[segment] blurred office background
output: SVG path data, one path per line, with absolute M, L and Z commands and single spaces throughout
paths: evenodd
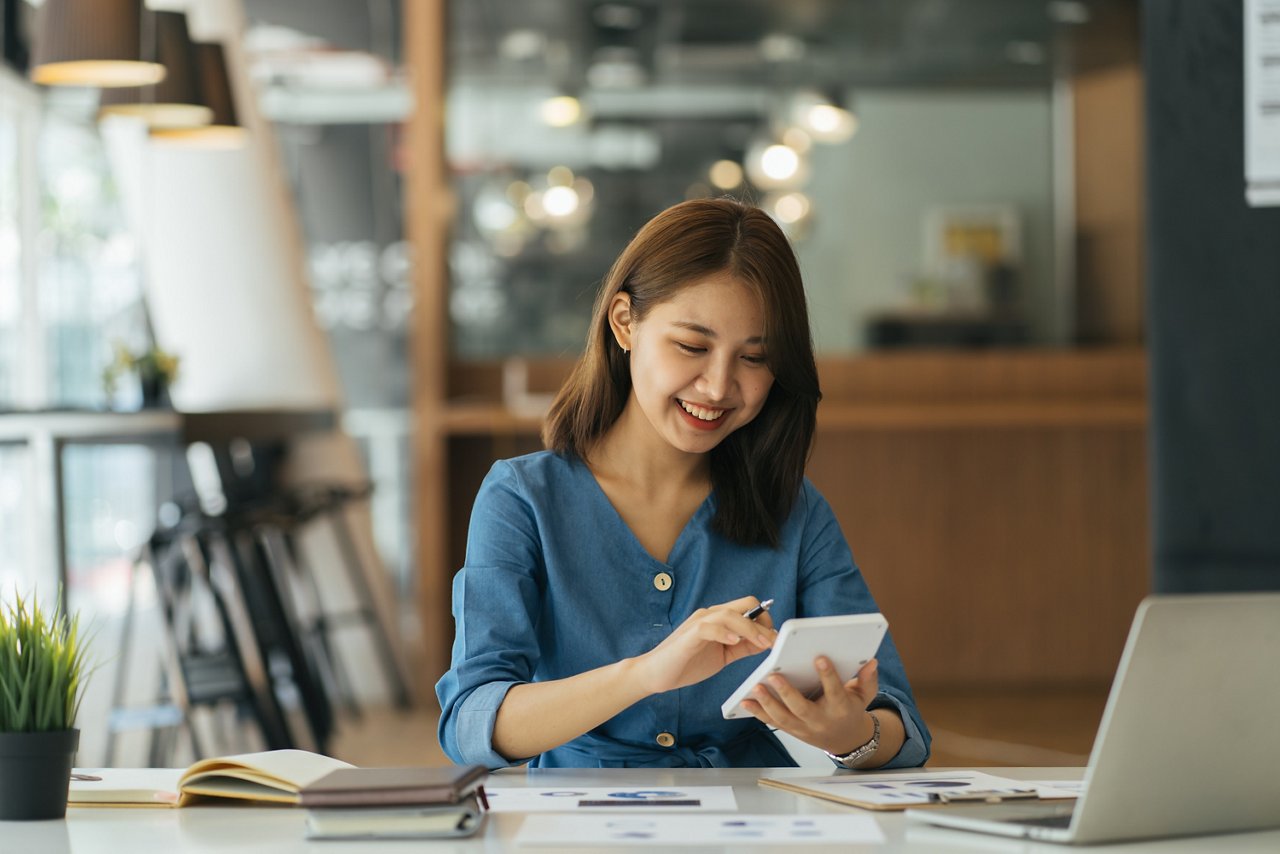
M 1273 212 L 1248 208 L 1232 166 L 1244 151 L 1237 113 L 1197 114 L 1223 92 L 1239 108 L 1242 4 L 1117 0 L 198 0 L 105 3 L 136 16 L 140 57 L 181 65 L 157 35 L 181 12 L 189 45 L 221 45 L 234 111 L 178 120 L 146 118 L 172 91 L 36 84 L 41 59 L 71 49 L 91 3 L 3 0 L 4 67 L 0 67 L 0 590 L 58 592 L 93 623 L 102 653 L 82 718 L 82 765 L 94 765 L 118 739 L 118 762 L 145 761 L 148 723 L 116 739 L 114 712 L 172 693 L 156 655 L 166 627 L 142 547 L 182 525 L 234 525 L 237 481 L 265 478 L 274 516 L 251 516 L 267 569 L 304 566 L 320 592 L 294 615 L 326 637 L 317 650 L 336 720 L 310 715 L 332 750 L 358 761 L 391 761 L 408 741 L 421 761 L 435 761 L 432 685 L 449 660 L 449 581 L 461 563 L 471 498 L 492 460 L 536 449 L 540 415 L 581 345 L 596 285 L 634 231 L 658 210 L 686 198 L 730 194 L 764 206 L 791 237 L 802 265 L 825 392 L 810 475 L 831 500 L 902 650 L 945 762 L 1055 765 L 1084 761 L 1135 605 L 1149 590 L 1273 586 L 1274 535 L 1263 535 L 1278 463 L 1259 426 L 1276 413 L 1248 380 L 1256 318 L 1275 315 L 1275 294 L 1254 294 L 1278 264 L 1261 239 L 1219 248 L 1224 234 L 1267 235 Z M 154 345 L 180 358 L 177 380 L 156 401 L 128 374 L 111 389 L 101 381 L 119 346 L 141 352 Z M 287 716 L 307 718 L 306 655 L 276 687 Z M 1253 428 L 1218 445 L 1209 438 L 1234 408 Z M 372 600 L 352 621 L 326 620 L 357 600 L 363 578 Z M 283 531 L 304 558 L 281 563 L 268 544 Z M 244 726 L 203 716 L 207 744 Z M 1184 74 L 1174 57 L 1190 49 L 1207 76 Z M 1236 307 L 1220 333 L 1205 323 L 1224 304 Z M 350 544 L 336 538 L 333 513 L 351 526 Z M 1224 339 L 1237 362 L 1206 355 Z M 170 756 L 184 762 L 193 748 L 182 738 Z M 1208 281 L 1224 301 L 1203 304 Z

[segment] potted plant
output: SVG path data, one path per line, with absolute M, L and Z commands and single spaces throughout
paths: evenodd
M 78 618 L 68 618 L 58 606 L 48 613 L 34 596 L 29 602 L 15 595 L 13 604 L 0 604 L 0 820 L 58 819 L 65 816 L 71 770 L 78 745 L 79 731 L 73 726 L 85 685 L 85 651 L 79 632 Z
M 154 344 L 141 351 L 135 351 L 121 341 L 114 343 L 114 357 L 103 371 L 103 384 L 109 398 L 113 396 L 119 379 L 125 375 L 132 374 L 139 380 L 143 408 L 152 408 L 169 405 L 168 390 L 177 377 L 180 358 Z

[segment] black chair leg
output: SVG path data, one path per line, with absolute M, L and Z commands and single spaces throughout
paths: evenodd
M 301 746 L 294 737 L 273 686 L 266 651 L 259 642 L 259 636 L 242 588 L 233 550 L 224 538 L 209 531 L 203 540 L 193 538 L 186 544 L 189 556 L 218 597 L 231 650 L 236 659 L 248 689 L 248 704 L 268 749 L 287 749 Z
M 403 710 L 412 707 L 411 695 L 385 626 L 377 611 L 373 593 L 363 567 L 345 512 L 344 504 L 339 502 L 326 514 L 335 537 L 346 572 L 358 599 L 360 611 L 365 614 L 397 707 Z
M 324 603 L 316 577 L 309 564 L 304 561 L 293 532 L 287 528 L 281 527 L 277 532 L 277 544 L 275 548 L 282 557 L 277 559 L 291 570 L 291 576 L 298 579 L 306 588 L 306 592 L 315 611 L 315 617 L 307 631 L 308 637 L 313 639 L 317 652 L 317 657 L 324 663 L 326 674 L 332 685 L 332 694 L 338 698 L 350 718 L 360 720 L 362 713 L 356 698 L 352 683 L 341 658 L 336 653 L 330 637 L 331 623 L 325 611 Z
M 126 609 L 123 620 L 121 639 L 118 648 L 117 666 L 112 689 L 110 708 L 114 711 L 124 708 L 124 703 L 132 650 L 132 643 L 134 616 L 136 607 L 135 596 L 138 572 L 144 562 L 153 559 L 149 544 L 141 547 L 130 568 L 128 584 Z M 119 732 L 110 722 L 104 759 L 104 767 L 114 767 Z

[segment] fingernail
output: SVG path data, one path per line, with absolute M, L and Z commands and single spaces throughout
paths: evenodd
M 733 634 L 729 634 L 727 637 L 727 643 L 731 645 L 738 643 L 741 639 L 738 635 Z
M 763 647 L 768 647 L 771 642 L 769 638 L 766 635 L 762 634 L 757 636 L 756 640 L 759 645 Z
M 825 657 L 819 657 L 816 663 L 817 668 L 821 671 L 826 671 L 830 670 L 830 664 Z

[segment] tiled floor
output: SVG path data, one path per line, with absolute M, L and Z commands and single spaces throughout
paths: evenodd
M 935 738 L 931 767 L 1022 765 L 1054 766 L 1084 765 L 1107 697 L 1105 689 L 1011 691 L 918 691 L 918 701 Z M 406 712 L 375 708 L 366 710 L 361 720 L 345 720 L 330 752 L 357 765 L 439 765 L 448 763 L 435 738 L 435 709 Z

